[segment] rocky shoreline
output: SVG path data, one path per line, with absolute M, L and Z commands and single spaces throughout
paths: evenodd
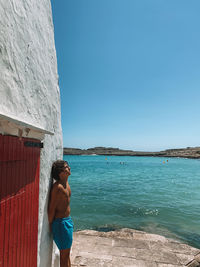
M 200 147 L 191 147 L 176 149 L 168 149 L 163 151 L 157 152 L 146 152 L 127 150 L 123 150 L 118 148 L 106 147 L 96 147 L 87 149 L 71 148 L 64 148 L 63 150 L 63 154 L 66 155 L 95 155 L 116 156 L 139 156 L 160 157 L 179 157 L 184 158 L 199 159 L 200 157 Z

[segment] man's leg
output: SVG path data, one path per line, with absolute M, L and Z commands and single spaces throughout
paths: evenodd
M 60 267 L 71 267 L 70 256 L 70 248 L 68 249 L 60 250 Z

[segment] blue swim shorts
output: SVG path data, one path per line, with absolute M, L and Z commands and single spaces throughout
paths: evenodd
M 71 217 L 70 216 L 66 218 L 57 218 L 53 220 L 52 225 L 53 238 L 59 250 L 68 249 L 66 248 L 71 248 L 73 239 L 73 225 L 74 225 Z

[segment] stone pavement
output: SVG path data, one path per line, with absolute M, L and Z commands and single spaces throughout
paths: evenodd
M 71 258 L 72 260 L 72 267 L 79 267 L 83 266 L 88 267 L 163 267 L 178 267 L 182 266 L 195 267 L 200 267 L 200 250 L 185 244 L 180 243 L 174 240 L 168 239 L 162 236 L 129 229 L 123 229 L 119 231 L 105 232 L 99 232 L 91 230 L 87 230 L 76 232 L 74 234 L 74 239 Z

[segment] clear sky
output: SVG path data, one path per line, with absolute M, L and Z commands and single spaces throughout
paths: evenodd
M 58 62 L 59 83 L 61 92 L 62 120 L 64 147 L 87 148 L 97 146 L 108 146 L 126 149 L 149 151 L 156 151 L 164 149 L 192 146 L 200 146 L 200 14 L 200 0 L 62 0 L 52 1 L 56 46 Z

